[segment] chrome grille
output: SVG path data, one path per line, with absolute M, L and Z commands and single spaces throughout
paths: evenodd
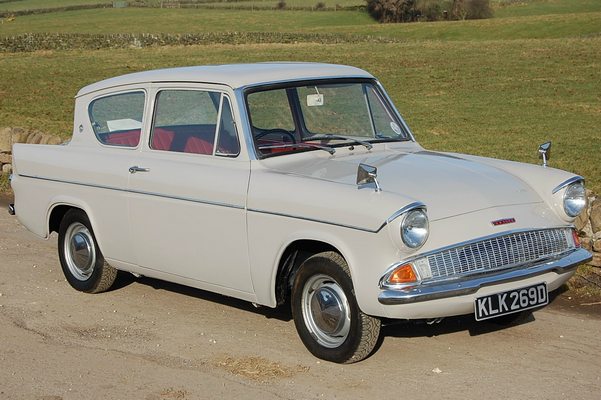
M 517 265 L 531 263 L 557 255 L 574 248 L 571 230 L 570 228 L 559 228 L 519 232 L 499 236 L 457 247 L 443 250 L 429 255 L 423 259 L 429 264 L 429 271 L 421 276 L 426 279 L 440 279 L 454 276 L 509 268 Z M 428 272 L 432 273 L 430 277 L 426 276 Z

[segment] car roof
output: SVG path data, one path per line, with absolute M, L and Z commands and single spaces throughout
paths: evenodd
M 371 74 L 359 68 L 342 65 L 319 63 L 291 62 L 268 62 L 270 63 L 236 64 L 197 66 L 173 68 L 153 70 L 128 74 L 100 81 L 84 87 L 78 92 L 77 96 L 85 95 L 100 90 L 132 84 L 159 82 L 196 82 L 222 84 L 229 86 L 235 89 L 240 87 L 299 80 L 337 78 L 374 78 Z

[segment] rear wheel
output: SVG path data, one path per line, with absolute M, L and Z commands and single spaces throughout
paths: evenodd
M 59 226 L 58 250 L 60 262 L 64 275 L 71 286 L 77 290 L 90 293 L 98 293 L 108 290 L 116 280 L 117 270 L 106 263 L 97 243 L 87 215 L 82 210 L 72 209 L 66 213 Z
M 351 363 L 359 361 L 369 356 L 375 347 L 379 338 L 381 324 L 379 319 L 366 315 L 359 309 L 354 294 L 354 290 L 348 266 L 343 258 L 336 252 L 323 252 L 308 258 L 300 267 L 295 277 L 292 292 L 292 313 L 299 336 L 309 351 L 318 358 L 339 363 Z

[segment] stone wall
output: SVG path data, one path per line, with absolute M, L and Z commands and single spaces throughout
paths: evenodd
M 11 152 L 13 143 L 49 144 L 58 144 L 64 141 L 64 140 L 56 136 L 46 134 L 36 130 L 28 130 L 21 128 L 8 128 L 0 128 L 0 172 L 3 174 L 10 174 L 12 171 L 12 159 Z
M 593 252 L 593 259 L 589 264 L 597 267 L 601 267 L 601 197 L 597 197 L 595 194 L 588 190 L 587 189 L 588 202 L 587 209 L 579 216 L 575 222 L 575 225 L 581 240 L 582 247 Z

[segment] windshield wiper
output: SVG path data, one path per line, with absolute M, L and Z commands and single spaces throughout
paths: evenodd
M 372 144 L 366 141 L 359 140 L 354 138 L 340 135 L 328 134 L 322 135 L 315 135 L 307 137 L 303 139 L 304 141 L 309 140 L 331 140 L 335 139 L 346 140 L 350 141 L 356 144 L 359 144 L 366 147 L 368 151 L 371 150 L 373 146 Z
M 310 143 L 286 143 L 288 144 L 265 145 L 257 147 L 259 150 L 270 149 L 281 149 L 298 147 L 311 148 L 322 150 L 326 151 L 332 155 L 337 151 L 334 148 Z

